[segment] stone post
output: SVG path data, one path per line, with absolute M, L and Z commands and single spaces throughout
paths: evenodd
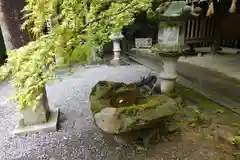
M 121 46 L 121 40 L 125 37 L 120 33 L 119 35 L 115 35 L 113 34 L 108 37 L 113 41 L 113 50 L 114 56 L 112 60 L 111 59 L 111 64 L 115 64 L 119 65 L 120 63 Z
M 59 118 L 59 108 L 49 107 L 48 99 L 46 91 L 46 90 L 45 86 L 42 90 L 42 96 L 37 105 L 35 109 L 31 108 L 30 106 L 25 108 L 21 111 L 23 117 L 20 119 L 16 129 L 13 132 L 13 133 L 18 135 L 30 133 L 35 132 L 52 132 L 57 130 L 57 126 Z
M 45 87 L 44 87 L 43 91 L 43 95 L 39 102 L 39 103 L 36 108 L 36 110 L 31 109 L 33 108 L 28 107 L 24 109 L 22 113 L 23 113 L 23 121 L 24 125 L 29 126 L 38 124 L 47 123 L 48 120 L 50 115 L 50 111 L 48 103 L 47 95 Z
M 27 106 L 21 110 L 22 116 L 22 118 L 20 119 L 16 129 L 12 132 L 15 134 L 24 134 L 34 132 L 52 132 L 57 130 L 57 126 L 59 118 L 59 109 L 54 107 L 49 107 L 48 99 L 46 90 L 46 86 L 45 86 L 39 90 L 43 93 L 42 94 L 38 102 L 35 107 L 37 107 L 35 109 L 31 106 Z M 45 68 L 47 69 L 48 67 L 46 64 Z
M 177 77 L 178 77 L 176 69 L 177 67 L 177 63 L 178 57 L 164 57 L 162 58 L 163 64 L 163 71 L 164 72 L 160 73 L 161 81 L 161 92 L 164 93 L 168 94 L 172 92 L 174 89 Z

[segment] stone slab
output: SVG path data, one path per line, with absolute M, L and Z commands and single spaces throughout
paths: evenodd
M 135 47 L 138 48 L 151 48 L 152 46 L 152 38 L 135 38 Z
M 234 78 L 238 80 L 240 80 L 240 74 L 239 70 L 240 64 L 239 66 L 240 57 L 239 55 L 235 55 L 231 53 L 229 53 L 230 51 L 228 53 L 224 55 L 220 55 L 206 54 L 200 57 L 192 56 L 194 57 L 188 57 L 185 59 L 179 59 L 179 62 L 181 62 L 198 66 L 207 69 L 211 70 L 215 72 L 218 72 L 232 78 Z M 224 52 L 225 51 L 227 50 L 223 48 Z M 196 48 L 196 52 L 200 52 L 197 50 Z M 201 51 L 200 48 L 199 50 Z
M 13 132 L 14 135 L 24 135 L 30 133 L 39 132 L 44 133 L 53 132 L 57 130 L 57 126 L 59 118 L 60 111 L 59 108 L 50 108 L 50 115 L 49 119 L 47 123 L 34 125 L 30 126 L 24 126 L 23 121 L 23 119 L 21 119 L 20 118 L 19 123 Z

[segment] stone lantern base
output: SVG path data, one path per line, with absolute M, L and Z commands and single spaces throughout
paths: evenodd
M 110 62 L 110 64 L 115 65 L 120 65 L 120 60 L 118 60 L 112 59 Z
M 112 59 L 110 62 L 111 65 L 128 65 L 128 63 L 127 63 L 123 60 L 122 59 L 116 60 Z
M 164 73 L 162 74 L 160 74 L 161 80 L 161 86 L 160 84 L 161 88 L 161 92 L 163 93 L 167 93 L 168 94 L 172 92 L 173 91 L 174 91 L 176 81 L 177 77 L 178 76 L 171 77 L 167 75 L 164 75 Z
M 160 75 L 161 79 L 161 91 L 162 93 L 166 93 L 168 94 L 175 90 L 174 89 L 177 77 L 178 77 L 176 69 L 177 61 L 179 57 L 164 57 L 162 58 L 163 64 L 163 71 Z

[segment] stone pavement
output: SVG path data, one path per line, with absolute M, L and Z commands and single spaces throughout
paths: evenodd
M 199 57 L 190 57 L 186 58 L 182 57 L 179 59 L 179 62 L 182 62 L 195 65 L 201 67 L 217 72 L 224 74 L 229 77 L 235 78 L 239 80 L 240 80 L 240 70 L 239 72 L 240 64 L 240 55 L 238 54 L 225 54 L 221 55 L 217 54 L 216 55 L 210 54 L 206 54 L 206 55 Z
M 180 76 L 178 80 L 179 83 L 184 85 L 187 87 L 192 89 L 218 104 L 222 105 L 225 107 L 235 111 L 236 112 L 240 115 L 240 81 L 234 78 L 226 76 L 226 75 L 221 73 L 210 70 L 209 69 L 186 63 L 179 62 L 177 66 L 178 67 L 177 71 Z
M 10 84 L 2 84 L 0 87 L 0 138 L 0 160 L 48 160 L 51 158 L 55 160 L 120 160 L 135 159 L 138 153 L 132 144 L 122 146 L 115 142 L 113 136 L 103 133 L 100 129 L 95 126 L 89 106 L 89 94 L 93 86 L 100 80 L 110 80 L 128 83 L 140 80 L 140 77 L 149 75 L 149 70 L 143 66 L 137 65 L 132 65 L 130 66 L 123 66 L 115 67 L 101 66 L 86 68 L 78 67 L 74 69 L 74 73 L 70 75 L 62 71 L 57 80 L 47 86 L 47 92 L 49 99 L 50 106 L 59 107 L 61 112 L 60 119 L 60 129 L 59 131 L 47 134 L 33 134 L 29 136 L 13 136 L 11 133 L 16 125 L 19 118 L 15 103 L 5 103 L 6 98 L 14 94 L 14 91 Z
M 217 103 L 225 106 L 226 107 L 236 111 L 240 115 L 240 106 L 239 108 L 240 100 L 240 55 L 235 53 L 238 51 L 236 50 L 225 48 L 224 47 L 222 51 L 226 53 L 222 55 L 216 54 L 218 55 L 209 54 L 199 57 L 191 57 L 185 58 L 181 57 L 179 60 L 178 69 L 179 74 L 182 76 L 182 80 L 187 80 L 184 82 L 188 83 L 190 82 L 197 92 L 199 92 L 204 95 L 208 98 L 213 100 Z

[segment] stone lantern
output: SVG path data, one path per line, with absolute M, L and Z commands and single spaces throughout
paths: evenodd
M 174 87 L 177 77 L 176 67 L 178 58 L 183 54 L 183 51 L 185 47 L 184 40 L 185 29 L 186 21 L 189 18 L 191 10 L 184 1 L 172 1 L 165 9 L 164 13 L 159 16 L 160 20 L 159 28 L 158 33 L 158 43 L 153 46 L 152 48 L 152 52 L 160 56 L 163 62 L 163 70 L 161 74 L 160 73 L 161 83 L 161 92 L 166 93 L 168 94 L 174 90 Z
M 113 50 L 114 56 L 112 60 L 111 59 L 111 64 L 118 65 L 120 64 L 120 60 L 121 48 L 121 41 L 124 37 L 121 33 L 117 35 L 113 34 L 112 33 L 109 37 L 113 42 Z

